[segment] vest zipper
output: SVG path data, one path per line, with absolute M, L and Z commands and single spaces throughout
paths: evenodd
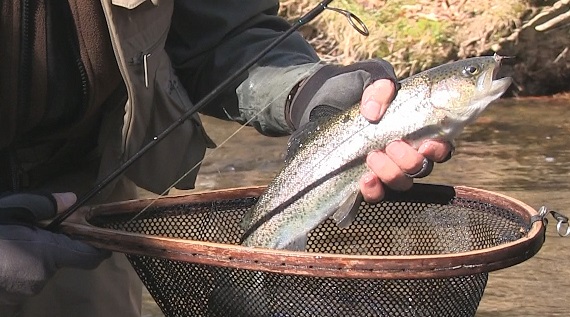
M 89 98 L 88 100 L 89 90 L 89 81 L 86 69 L 81 57 L 81 55 L 76 25 L 69 2 L 65 0 L 67 6 L 65 9 L 69 16 L 70 21 L 74 29 L 67 32 L 67 41 L 71 47 L 72 53 L 74 57 L 79 73 L 80 77 L 82 94 L 81 101 L 81 110 L 86 111 L 88 106 Z
M 30 0 L 22 0 L 21 7 L 21 21 L 20 52 L 18 86 L 18 125 L 22 127 L 26 116 L 30 110 L 31 95 L 32 55 L 32 43 L 34 36 L 33 31 L 34 31 L 30 16 L 32 11 L 31 7 Z M 81 104 L 82 110 L 86 110 L 89 102 L 88 96 L 89 92 L 88 78 L 86 69 L 81 57 L 78 39 L 73 36 L 77 31 L 72 31 L 68 33 L 68 41 L 71 46 L 80 77 L 82 93 Z M 10 161 L 9 166 L 11 178 L 11 186 L 14 191 L 22 190 L 22 185 L 23 171 L 14 156 L 13 147 L 9 148 Z M 68 6 L 71 21 L 75 22 L 71 14 L 71 10 Z
M 82 110 L 86 110 L 88 106 L 88 99 L 89 89 L 87 72 L 84 64 L 81 58 L 80 50 L 78 45 L 76 41 L 77 38 L 74 39 L 70 32 L 70 37 L 69 41 L 72 45 L 72 48 L 75 59 L 76 65 L 77 65 L 80 77 L 82 93 L 82 97 L 81 104 Z

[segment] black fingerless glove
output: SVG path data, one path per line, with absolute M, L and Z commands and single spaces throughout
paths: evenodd
M 47 192 L 38 192 L 8 193 L 0 195 L 0 223 L 5 222 L 18 222 L 33 223 L 40 220 L 52 218 L 56 215 L 57 208 L 57 204 L 52 194 Z
M 57 204 L 52 194 L 41 192 L 0 194 L 0 313 L 16 312 L 21 304 L 29 297 L 40 292 L 49 279 L 60 269 L 66 267 L 85 269 L 93 269 L 112 254 L 108 251 L 97 249 L 80 241 L 76 241 L 63 234 L 50 232 L 34 226 L 34 222 L 54 217 L 57 211 Z
M 285 108 L 285 117 L 289 126 L 295 130 L 309 122 L 335 114 L 348 108 L 359 102 L 366 87 L 375 81 L 381 79 L 388 79 L 394 82 L 398 91 L 399 85 L 393 67 L 386 61 L 378 59 L 371 59 L 346 66 L 332 65 L 326 65 L 293 88 Z

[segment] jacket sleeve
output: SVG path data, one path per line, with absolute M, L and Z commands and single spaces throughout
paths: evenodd
M 176 1 L 171 29 L 168 36 L 166 47 L 178 75 L 193 101 L 197 102 L 224 80 L 249 61 L 291 26 L 288 22 L 277 16 L 278 0 L 245 1 L 241 0 L 225 0 L 199 1 Z M 231 88 L 207 106 L 202 112 L 216 117 L 250 124 L 262 133 L 269 135 L 283 135 L 291 132 L 285 120 L 285 103 L 291 89 L 300 81 L 318 70 L 322 66 L 313 48 L 296 32 L 290 36 L 281 44 L 271 51 L 246 74 L 237 80 Z

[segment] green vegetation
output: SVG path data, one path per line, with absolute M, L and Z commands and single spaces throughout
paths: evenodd
M 514 80 L 512 95 L 547 95 L 567 91 L 570 71 L 570 15 L 570 0 L 365 0 L 336 0 L 328 6 L 348 10 L 363 20 L 370 30 L 370 37 L 364 37 L 351 27 L 344 15 L 327 10 L 301 31 L 317 50 L 323 60 L 343 64 L 370 58 L 382 58 L 388 60 L 394 67 L 398 76 L 402 78 L 450 60 L 496 53 L 507 56 L 517 56 L 517 62 L 510 71 Z M 282 0 L 281 5 L 281 14 L 291 20 L 298 18 L 318 4 L 320 0 Z
M 313 30 L 304 32 L 313 43 L 325 60 L 347 64 L 360 59 L 379 57 L 389 60 L 394 66 L 399 76 L 406 76 L 465 54 L 460 54 L 462 50 L 461 45 L 466 41 L 476 42 L 480 41 L 497 40 L 508 32 L 515 21 L 527 7 L 522 0 L 491 1 L 439 0 L 423 0 L 418 1 L 406 0 L 342 0 L 332 2 L 330 6 L 348 10 L 363 20 L 372 34 L 367 38 L 361 35 L 353 29 L 343 15 L 325 11 L 311 26 Z M 315 0 L 290 0 L 282 3 L 282 14 L 292 19 L 307 11 L 319 2 Z

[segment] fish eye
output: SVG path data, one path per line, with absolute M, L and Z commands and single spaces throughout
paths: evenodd
M 469 66 L 465 66 L 462 72 L 462 74 L 466 77 L 470 77 L 479 73 L 479 67 L 472 65 L 467 65 Z

